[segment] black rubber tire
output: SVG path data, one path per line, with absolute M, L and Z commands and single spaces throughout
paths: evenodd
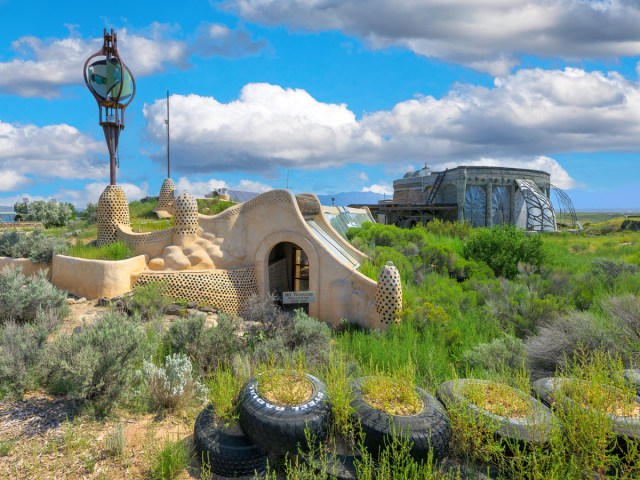
M 436 398 L 416 386 L 416 390 L 424 406 L 419 413 L 409 416 L 401 416 L 391 415 L 375 408 L 364 400 L 362 394 L 362 385 L 367 377 L 356 379 L 352 384 L 355 399 L 350 403 L 354 410 L 355 420 L 359 423 L 364 435 L 364 443 L 368 450 L 374 457 L 379 455 L 380 451 L 389 443 L 389 438 L 394 432 L 409 440 L 411 444 L 410 455 L 417 460 L 426 460 L 430 450 L 433 450 L 433 459 L 441 459 L 448 453 L 451 434 L 450 421 L 445 409 Z
M 453 405 L 461 406 L 470 413 L 479 421 L 495 429 L 495 434 L 500 438 L 506 440 L 514 440 L 520 443 L 531 444 L 543 444 L 548 442 L 554 420 L 551 410 L 541 402 L 527 393 L 511 387 L 514 392 L 530 401 L 534 412 L 531 416 L 523 418 L 515 418 L 496 415 L 469 402 L 460 391 L 463 385 L 471 383 L 495 383 L 486 380 L 474 379 L 459 379 L 445 382 L 441 384 L 438 390 L 438 396 L 446 406 Z
M 561 393 L 560 389 L 562 382 L 569 379 L 566 377 L 548 377 L 537 380 L 533 385 L 532 389 L 537 396 L 545 403 L 554 408 L 561 408 L 566 411 L 570 406 L 574 404 L 573 400 Z M 611 419 L 613 431 L 618 435 L 634 439 L 640 439 L 640 417 L 630 417 L 608 414 L 607 416 Z M 635 401 L 640 404 L 640 396 L 636 396 Z M 580 407 L 586 410 L 588 408 L 582 405 Z
M 213 406 L 209 405 L 201 411 L 196 420 L 194 428 L 194 441 L 198 454 L 198 458 L 209 463 L 212 472 L 218 475 L 232 478 L 237 477 L 252 476 L 256 474 L 262 475 L 266 471 L 268 456 L 267 452 L 257 446 L 245 435 L 241 432 L 228 431 L 217 426 Z
M 331 410 L 326 391 L 326 386 L 320 379 L 305 373 L 306 378 L 312 383 L 313 391 L 311 398 L 302 404 L 291 406 L 279 406 L 272 404 L 260 395 L 257 388 L 258 378 L 253 378 L 247 381 L 240 392 L 239 415 L 240 425 L 247 436 L 258 445 L 276 455 L 283 455 L 287 453 L 296 454 L 299 448 L 303 450 L 307 450 L 307 442 L 304 429 L 308 429 L 312 439 L 316 441 L 322 441 L 327 437 L 331 416 Z

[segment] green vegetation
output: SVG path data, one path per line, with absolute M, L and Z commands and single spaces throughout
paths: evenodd
M 221 200 L 218 198 L 214 198 L 212 199 L 197 199 L 198 208 L 198 212 L 204 215 L 214 215 L 219 213 L 236 204 L 234 202 Z
M 614 219 L 590 226 L 587 232 L 527 235 L 509 226 L 475 230 L 468 225 L 437 222 L 409 229 L 370 224 L 348 231 L 352 243 L 371 257 L 360 270 L 373 279 L 389 259 L 399 268 L 403 282 L 403 308 L 399 323 L 386 332 L 364 331 L 344 321 L 333 330 L 300 311 L 290 313 L 279 310 L 272 302 L 251 298 L 245 306 L 244 320 L 220 314 L 215 325 L 203 315 L 172 319 L 168 326 L 160 321 L 166 302 L 161 283 L 140 287 L 124 303 L 127 314 L 110 313 L 71 334 L 57 331 L 64 318 L 64 294 L 46 288 L 45 279 L 29 287 L 16 273 L 0 275 L 0 316 L 0 395 L 19 395 L 31 389 L 44 388 L 78 401 L 90 413 L 134 416 L 158 407 L 170 418 L 186 418 L 184 432 L 179 439 L 158 445 L 149 439 L 148 477 L 173 478 L 183 473 L 189 461 L 188 436 L 203 399 L 175 400 L 171 386 L 202 381 L 219 419 L 230 423 L 235 417 L 236 397 L 244 380 L 266 369 L 289 371 L 298 364 L 327 383 L 333 416 L 329 448 L 339 435 L 351 447 L 362 443 L 351 412 L 351 381 L 364 376 L 376 377 L 372 390 L 382 405 L 411 405 L 410 397 L 383 398 L 401 378 L 408 394 L 414 384 L 434 394 L 442 381 L 458 378 L 487 379 L 528 392 L 532 378 L 559 375 L 578 379 L 579 388 L 566 387 L 563 394 L 574 401 L 559 409 L 548 444 L 526 447 L 495 436 L 496 425 L 451 406 L 453 471 L 432 462 L 416 463 L 403 440 L 393 440 L 376 460 L 366 450 L 356 467 L 360 478 L 465 478 L 469 467 L 479 464 L 492 469 L 491 478 L 638 478 L 640 474 L 640 444 L 616 434 L 611 423 L 611 406 L 619 404 L 621 414 L 630 411 L 624 400 L 634 393 L 621 377 L 620 370 L 640 363 L 640 232 L 616 231 Z M 331 471 L 326 450 L 316 444 L 306 458 L 318 454 L 319 464 L 292 457 L 273 467 L 269 478 L 317 478 L 318 472 Z M 465 393 L 476 404 L 510 416 L 526 410 L 509 400 L 512 390 L 479 388 Z M 97 447 L 112 461 L 123 458 L 124 438 L 115 428 Z M 154 202 L 143 201 L 133 209 L 142 221 L 149 221 Z
M 50 261 L 54 254 L 63 254 L 67 252 L 69 248 L 68 242 L 60 238 L 50 235 L 45 234 L 41 229 L 36 229 L 35 231 L 28 233 L 15 230 L 0 232 L 0 256 L 16 258 L 27 258 L 37 263 L 41 262 L 45 263 Z
M 122 260 L 134 257 L 135 253 L 132 249 L 122 242 L 114 242 L 114 243 L 99 247 L 91 245 L 76 245 L 69 248 L 67 255 L 80 258 L 99 260 L 109 260 L 113 261 L 118 260 Z
M 25 216 L 23 205 L 17 204 L 13 207 L 17 214 L 23 215 L 23 220 L 30 221 L 41 222 L 47 228 L 65 226 L 70 220 L 76 216 L 75 208 L 73 204 L 64 202 L 56 202 L 54 199 L 47 202 L 41 200 L 30 202 L 27 206 L 27 211 Z

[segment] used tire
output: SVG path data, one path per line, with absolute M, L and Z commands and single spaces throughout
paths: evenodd
M 389 439 L 394 433 L 410 441 L 411 446 L 410 455 L 416 459 L 423 460 L 427 458 L 430 450 L 433 450 L 433 459 L 442 459 L 448 452 L 451 431 L 449 418 L 444 408 L 437 399 L 425 391 L 417 387 L 415 389 L 422 403 L 422 410 L 415 415 L 405 416 L 400 416 L 388 414 L 372 406 L 363 399 L 362 392 L 362 385 L 367 377 L 363 377 L 354 381 L 352 385 L 355 399 L 350 403 L 355 411 L 354 416 L 359 423 L 364 434 L 364 443 L 371 454 L 375 456 L 388 444 Z
M 509 387 L 514 393 L 530 402 L 534 413 L 523 418 L 507 417 L 495 414 L 472 403 L 462 394 L 461 390 L 464 385 L 482 383 L 480 384 L 495 383 L 484 380 L 474 379 L 459 379 L 442 383 L 439 388 L 438 395 L 445 405 L 460 405 L 469 412 L 477 419 L 495 428 L 495 434 L 501 438 L 514 440 L 527 443 L 544 443 L 548 442 L 553 423 L 553 415 L 549 408 L 532 396 L 515 388 Z
M 253 378 L 246 382 L 240 393 L 239 415 L 240 425 L 247 436 L 258 445 L 276 455 L 282 455 L 288 452 L 296 453 L 298 448 L 306 449 L 307 443 L 304 430 L 308 429 L 312 439 L 323 440 L 327 437 L 331 411 L 328 401 L 325 384 L 317 378 L 308 374 L 304 376 L 311 382 L 313 389 L 311 397 L 306 401 L 298 405 L 290 406 L 281 406 L 272 404 L 258 393 L 258 378 Z
M 575 401 L 565 395 L 561 390 L 562 383 L 571 379 L 564 377 L 548 377 L 537 380 L 533 385 L 532 389 L 541 400 L 548 405 L 562 408 L 565 411 L 573 405 L 576 404 L 585 410 L 590 408 Z M 623 416 L 612 414 L 606 414 L 611 421 L 613 431 L 620 436 L 636 439 L 640 439 L 640 417 Z M 640 405 L 640 397 L 636 395 L 635 402 Z
M 196 420 L 194 428 L 194 441 L 201 461 L 207 461 L 213 473 L 227 477 L 239 477 L 259 475 L 265 473 L 268 457 L 267 452 L 257 446 L 242 432 L 236 423 L 236 428 L 226 428 L 215 418 L 214 407 L 210 405 L 201 411 Z

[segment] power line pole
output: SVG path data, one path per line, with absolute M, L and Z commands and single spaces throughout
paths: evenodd
M 167 90 L 166 104 L 167 110 L 167 117 L 165 121 L 166 126 L 167 144 L 167 178 L 170 178 L 170 129 L 169 116 L 170 112 L 169 107 L 169 91 Z

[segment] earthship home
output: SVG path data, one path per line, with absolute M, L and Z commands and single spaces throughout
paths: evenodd
M 557 230 L 556 213 L 551 202 L 551 191 L 561 196 L 567 210 L 575 216 L 575 212 L 568 197 L 551 184 L 550 174 L 544 171 L 514 168 L 479 166 L 462 166 L 434 173 L 426 166 L 420 170 L 408 173 L 393 182 L 394 191 L 393 200 L 383 202 L 376 206 L 369 206 L 377 216 L 380 223 L 395 224 L 402 226 L 410 226 L 437 218 L 453 221 L 466 221 L 477 227 L 505 224 L 514 224 L 524 229 L 534 231 L 553 231 Z
M 168 178 L 162 186 L 158 215 L 175 217 L 174 228 L 148 233 L 133 233 L 121 197 L 102 204 L 113 206 L 112 212 L 98 219 L 98 237 L 126 242 L 139 256 L 118 262 L 88 260 L 56 255 L 52 265 L 52 283 L 72 293 L 87 298 L 112 297 L 153 281 L 163 281 L 172 297 L 214 306 L 223 312 L 240 315 L 249 296 L 256 294 L 263 298 L 274 292 L 286 303 L 298 304 L 315 317 L 333 326 L 345 318 L 366 328 L 385 328 L 396 319 L 401 306 L 402 293 L 398 271 L 393 265 L 386 265 L 376 283 L 358 271 L 366 256 L 351 245 L 331 224 L 341 229 L 374 220 L 367 209 L 338 209 L 321 206 L 316 196 L 311 194 L 294 195 L 290 190 L 273 190 L 212 216 L 198 214 L 196 198 L 186 193 L 173 198 L 175 187 Z

